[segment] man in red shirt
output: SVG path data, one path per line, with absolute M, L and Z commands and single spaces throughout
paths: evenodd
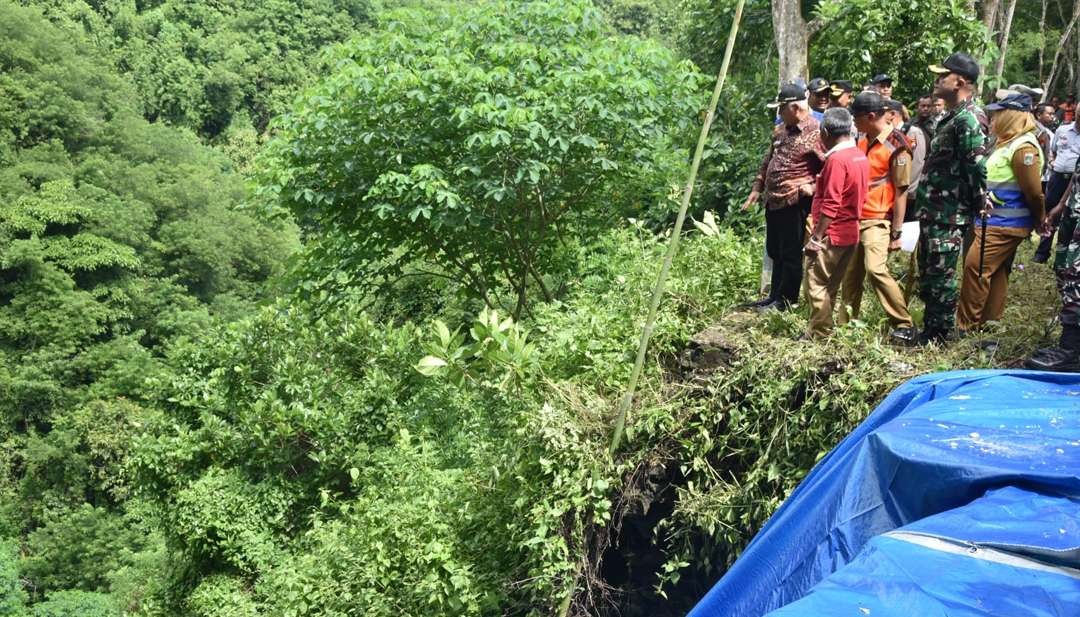
M 807 290 L 811 309 L 808 334 L 810 338 L 829 335 L 833 327 L 833 306 L 840 286 L 859 240 L 859 220 L 862 207 L 867 197 L 869 181 L 869 165 L 867 157 L 856 145 L 851 136 L 853 121 L 851 114 L 844 108 L 833 108 L 826 111 L 820 129 L 821 139 L 827 151 L 824 165 L 818 177 L 811 210 L 814 229 L 804 251 L 807 257 Z

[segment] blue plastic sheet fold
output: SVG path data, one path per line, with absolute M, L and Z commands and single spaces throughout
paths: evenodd
M 1009 371 L 960 371 L 917 377 L 895 390 L 868 418 L 817 465 L 755 537 L 738 561 L 691 612 L 691 617 L 758 617 L 898 615 L 1080 616 L 1080 507 L 1080 375 Z

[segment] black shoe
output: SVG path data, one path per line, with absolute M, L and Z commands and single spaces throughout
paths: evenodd
M 754 310 L 761 314 L 773 312 L 783 312 L 789 309 L 789 305 L 787 302 L 780 300 L 775 300 L 763 305 L 757 306 Z
M 1041 348 L 1037 348 L 1034 353 L 1033 351 L 1032 357 L 1042 356 L 1053 353 L 1058 348 L 1054 347 L 1045 347 Z
M 1033 255 L 1032 259 L 1033 263 L 1037 263 L 1041 264 L 1048 263 L 1050 255 L 1037 252 Z
M 993 340 L 983 340 L 975 342 L 975 347 L 985 352 L 992 354 L 997 352 L 1000 346 L 999 341 Z
M 1049 350 L 1044 354 L 1038 355 L 1034 355 L 1026 360 L 1024 363 L 1025 368 L 1034 370 L 1068 372 L 1076 371 L 1080 366 L 1080 352 L 1059 347 Z
M 918 331 L 913 327 L 904 327 L 892 330 L 889 334 L 889 338 L 892 343 L 905 346 L 915 345 L 918 341 Z
M 916 345 L 921 346 L 932 344 L 939 344 L 943 345 L 956 339 L 958 335 L 954 331 L 936 330 L 924 330 L 919 336 Z
M 745 309 L 755 309 L 762 306 L 775 302 L 774 298 L 766 297 L 766 298 L 756 301 L 749 302 L 738 305 L 738 308 Z
M 776 300 L 769 300 L 768 303 L 754 307 L 754 310 L 762 314 L 776 310 L 784 310 L 780 307 L 783 306 Z
M 925 330 L 920 333 L 915 342 L 915 345 L 921 347 L 941 342 L 944 338 L 943 333 L 931 330 Z

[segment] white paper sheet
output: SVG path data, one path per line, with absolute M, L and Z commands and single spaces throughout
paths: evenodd
M 918 240 L 920 231 L 919 222 L 915 221 L 903 223 L 901 233 L 901 250 L 910 253 L 914 251 Z

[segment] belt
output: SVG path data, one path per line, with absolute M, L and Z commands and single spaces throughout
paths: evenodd
M 1004 218 L 1017 218 L 1029 216 L 1031 215 L 1029 208 L 998 208 L 996 207 L 989 210 L 990 216 L 996 216 Z

